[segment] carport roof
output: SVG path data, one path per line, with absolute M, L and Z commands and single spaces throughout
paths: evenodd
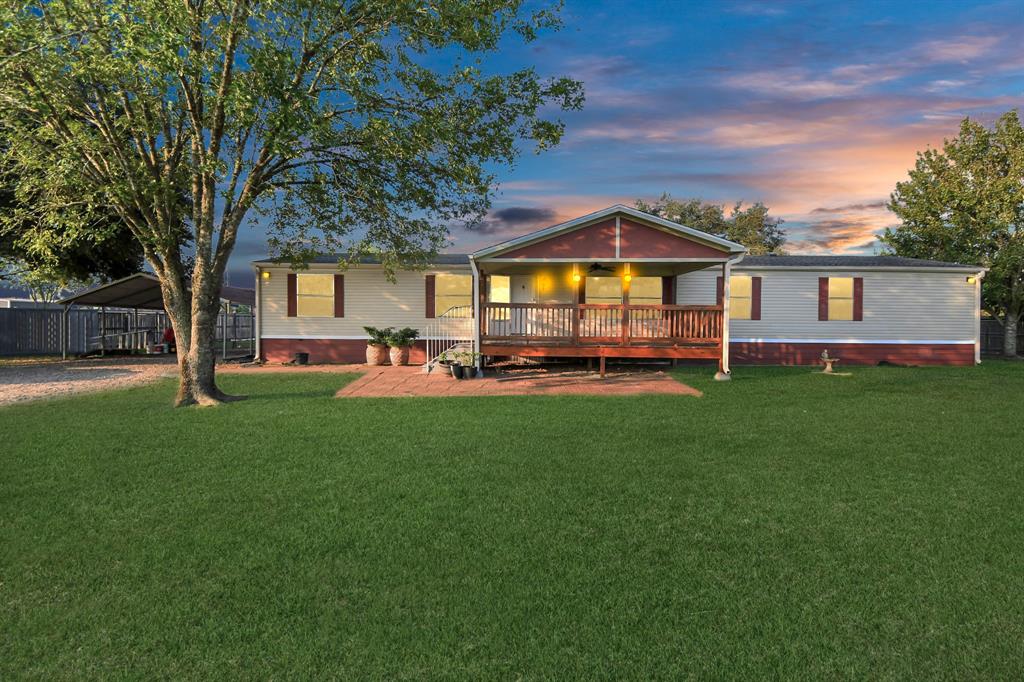
M 66 305 L 70 304 L 162 310 L 164 306 L 158 278 L 150 273 L 138 273 L 125 278 L 90 288 L 63 299 L 59 303 Z M 220 291 L 221 300 L 244 305 L 255 306 L 255 293 L 253 289 L 223 286 Z

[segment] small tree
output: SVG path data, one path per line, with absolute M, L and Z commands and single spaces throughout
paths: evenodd
M 748 248 L 751 255 L 761 255 L 781 252 L 786 239 L 785 232 L 781 227 L 783 220 L 769 216 L 767 207 L 759 202 L 744 209 L 741 201 L 735 204 L 729 217 L 726 217 L 723 205 L 708 203 L 698 198 L 678 201 L 666 192 L 653 205 L 639 199 L 635 205 L 639 210 L 737 242 Z
M 959 136 L 943 142 L 942 151 L 931 149 L 918 153 L 915 167 L 909 171 L 909 180 L 898 183 L 888 206 L 902 221 L 898 227 L 886 230 L 880 240 L 896 255 L 976 264 L 990 268 L 983 281 L 983 308 L 1004 326 L 1004 356 L 1013 357 L 1017 352 L 1017 332 L 1024 309 L 1024 145 L 1024 133 L 1017 112 L 1010 111 L 999 118 L 994 127 L 988 128 L 967 118 L 962 121 Z
M 496 166 L 515 162 L 523 139 L 543 149 L 559 142 L 563 124 L 540 114 L 544 107 L 567 110 L 582 106 L 581 84 L 563 77 L 544 81 L 530 68 L 503 74 L 485 74 L 481 55 L 495 51 L 504 38 L 534 40 L 542 29 L 559 27 L 551 10 L 525 11 L 521 0 L 357 0 L 177 0 L 27 0 L 0 5 L 0 173 L 17 178 L 19 194 L 37 197 L 46 224 L 61 224 L 73 234 L 90 229 L 64 210 L 72 201 L 90 211 L 109 206 L 130 229 L 161 284 L 164 303 L 178 339 L 180 380 L 177 404 L 212 404 L 227 398 L 216 386 L 214 339 L 219 286 L 240 230 L 258 210 L 269 215 L 271 250 L 299 266 L 313 253 L 347 250 L 354 259 L 371 247 L 379 248 L 385 268 L 421 264 L 447 241 L 447 225 L 458 219 L 478 220 L 488 209 Z

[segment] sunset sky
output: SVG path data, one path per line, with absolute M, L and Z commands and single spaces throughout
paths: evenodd
M 527 156 L 513 172 L 505 172 L 486 235 L 462 231 L 453 235 L 458 251 L 620 202 L 631 204 L 638 198 L 652 199 L 667 191 L 680 198 L 695 197 L 722 203 L 762 201 L 786 221 L 792 252 L 872 252 L 877 231 L 895 221 L 883 204 L 914 162 L 916 152 L 956 134 L 962 116 L 991 121 L 1002 112 L 1024 105 L 1024 2 L 632 2 L 596 3 L 568 0 L 564 14 L 566 29 L 527 48 L 502 54 L 509 65 L 532 60 L 542 72 L 571 75 L 585 82 L 587 101 L 583 112 L 568 116 L 565 142 L 553 152 Z

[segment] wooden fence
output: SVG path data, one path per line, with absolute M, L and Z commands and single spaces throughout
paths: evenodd
M 163 332 L 169 325 L 166 314 L 159 311 L 105 310 L 72 307 L 68 315 L 68 355 L 76 355 L 98 350 L 103 346 L 109 351 L 123 346 L 125 339 L 147 338 L 150 343 L 160 342 Z M 61 353 L 62 308 L 12 308 L 0 310 L 0 356 L 51 355 Z M 254 319 L 252 313 L 237 312 L 219 316 L 216 331 L 217 351 L 222 352 L 226 334 L 228 355 L 253 351 Z

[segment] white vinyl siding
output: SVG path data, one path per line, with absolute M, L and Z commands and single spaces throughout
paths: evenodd
M 342 273 L 334 268 L 313 265 L 309 271 L 327 274 L 338 272 L 345 276 L 345 317 L 287 317 L 287 268 L 263 268 L 271 273 L 270 279 L 261 280 L 261 320 L 263 337 L 292 338 L 365 338 L 364 326 L 387 327 L 412 327 L 424 334 L 433 320 L 426 319 L 426 275 L 446 273 L 470 274 L 469 266 L 430 269 L 420 272 L 397 272 L 395 283 L 389 282 L 379 266 L 353 266 Z
M 975 292 L 962 272 L 902 271 L 851 271 L 759 269 L 744 270 L 741 264 L 732 269 L 734 273 L 762 277 L 761 321 L 730 319 L 730 335 L 733 340 L 757 339 L 772 340 L 956 341 L 973 343 L 975 335 Z M 818 321 L 818 278 L 827 276 L 864 278 L 863 321 Z M 677 302 L 682 305 L 710 305 L 716 302 L 716 279 L 722 268 L 715 267 L 679 276 L 677 280 Z

